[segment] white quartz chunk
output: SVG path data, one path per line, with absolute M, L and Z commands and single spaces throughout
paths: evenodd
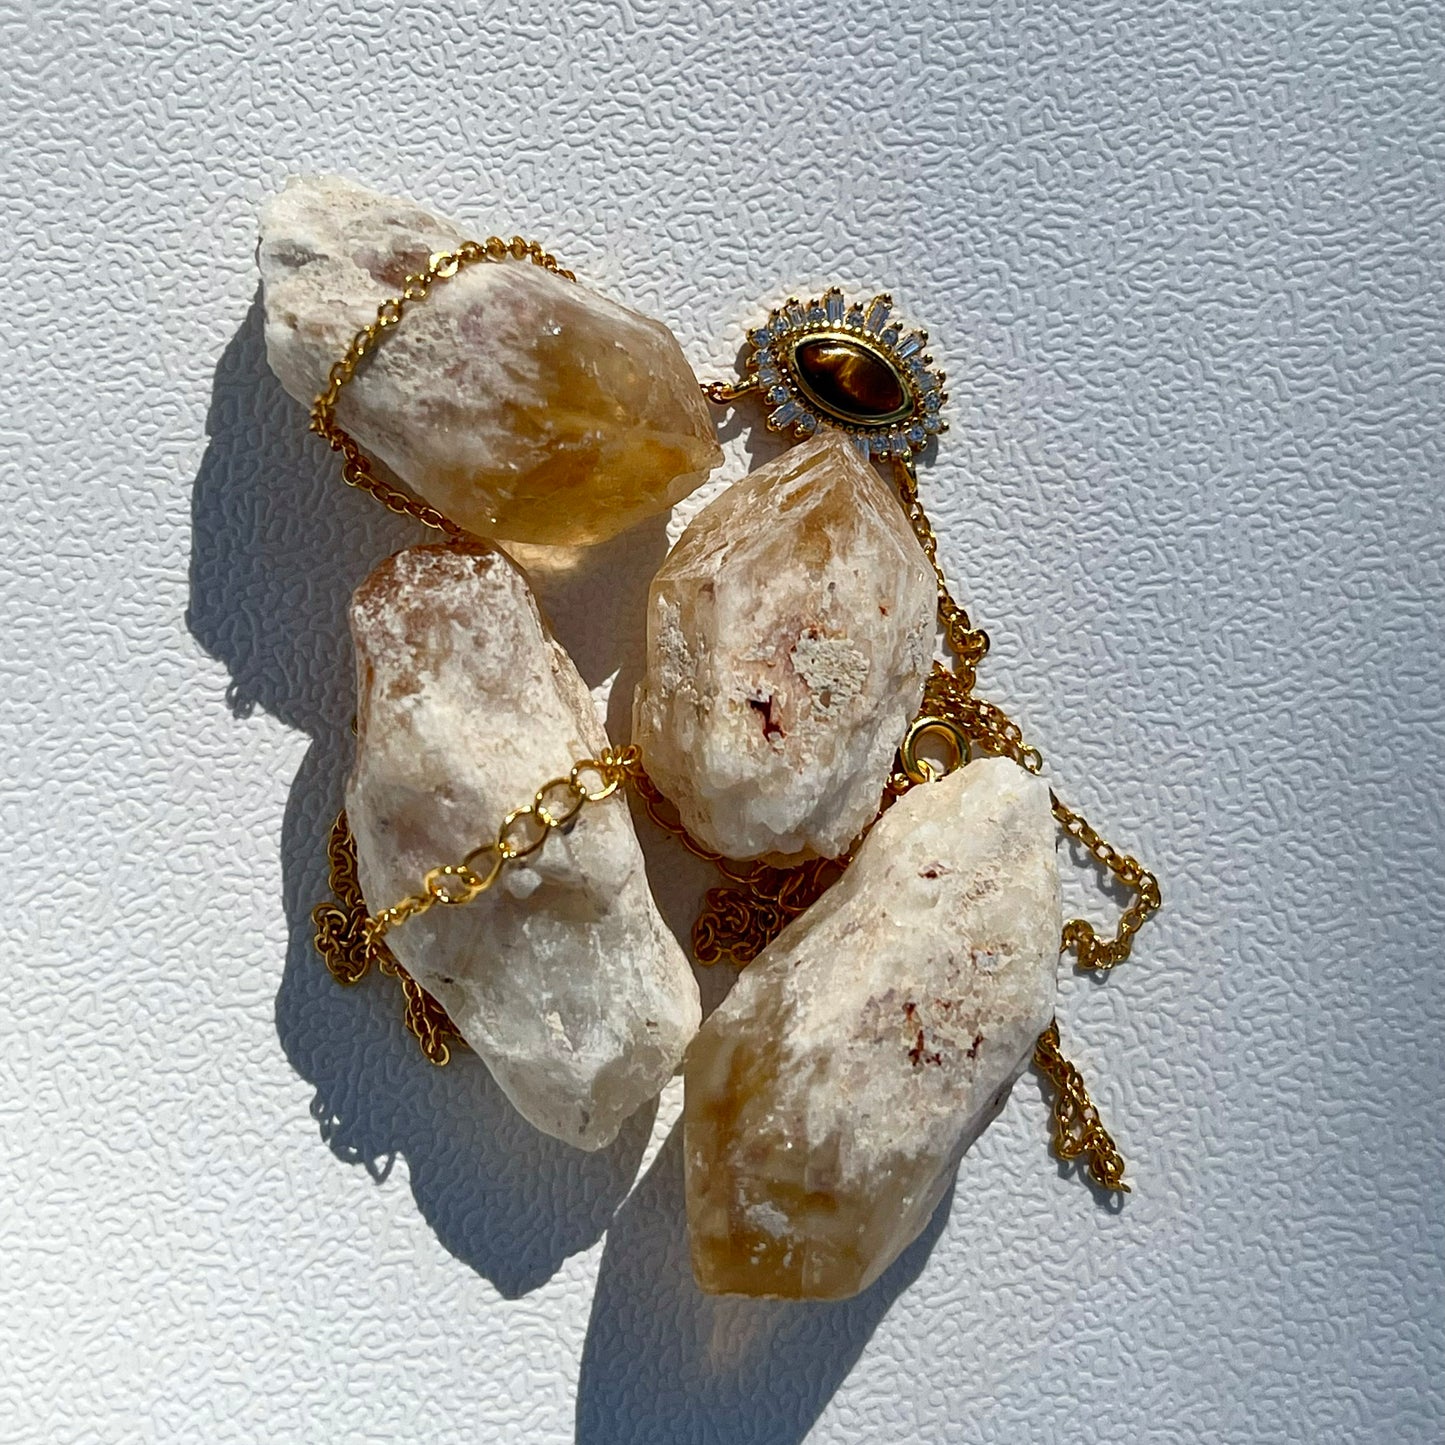
M 357 590 L 350 613 L 359 680 L 358 740 L 346 797 L 364 895 L 372 913 L 418 891 L 425 873 L 493 837 L 504 816 L 581 758 L 596 757 L 608 741 L 587 689 L 564 650 L 548 635 L 524 576 L 502 552 L 480 543 L 468 550 L 419 545 L 386 560 Z M 553 832 L 538 854 L 508 865 L 496 887 L 464 907 L 437 907 L 389 931 L 387 942 L 403 966 L 439 1001 L 519 1111 L 540 1129 L 583 1149 L 600 1149 L 673 1073 L 699 1022 L 699 995 L 690 967 L 654 905 L 626 802 L 618 796 L 585 807 L 569 830 Z

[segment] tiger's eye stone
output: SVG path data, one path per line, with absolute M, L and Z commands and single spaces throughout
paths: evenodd
M 793 350 L 793 367 L 803 389 L 819 407 L 842 419 L 887 420 L 906 410 L 908 398 L 900 377 L 882 356 L 846 338 L 821 336 L 802 339 Z

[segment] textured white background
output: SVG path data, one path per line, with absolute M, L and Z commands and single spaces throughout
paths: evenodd
M 0 1437 L 13 1442 L 769 1442 L 1438 1442 L 1445 1434 L 1445 1156 L 1442 1152 L 1441 801 L 1445 279 L 1445 66 L 1433 3 L 896 3 L 865 16 L 842 4 L 518 5 L 9 2 L 0 6 L 0 253 L 5 281 L 0 458 L 8 533 L 0 592 L 4 994 L 0 1081 Z M 261 363 L 251 254 L 256 206 L 290 171 L 331 168 L 432 203 L 475 228 L 536 233 L 599 287 L 669 320 L 702 373 L 722 374 L 756 305 L 812 284 L 887 285 L 934 334 L 953 381 L 955 429 L 925 482 L 952 575 L 996 643 L 982 687 L 1022 716 L 1068 796 L 1160 869 L 1168 911 L 1108 985 L 1066 980 L 1062 1023 L 1129 1160 L 1137 1192 L 1114 1214 L 1047 1157 L 1045 1104 L 1031 1077 L 964 1166 L 951 1209 L 868 1297 L 827 1309 L 704 1302 L 685 1269 L 674 1090 L 605 1157 L 581 1158 L 522 1126 L 472 1060 L 431 1071 L 402 1037 L 388 987 L 335 988 L 308 949 L 306 911 L 323 890 L 322 835 L 339 797 L 351 700 L 343 601 L 368 565 L 407 535 L 344 489 Z M 634 665 L 638 601 L 663 539 L 649 528 L 549 597 L 561 631 L 598 689 Z M 730 425 L 731 473 L 765 448 Z

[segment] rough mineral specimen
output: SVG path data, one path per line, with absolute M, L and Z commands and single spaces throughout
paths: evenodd
M 874 816 L 893 754 L 920 701 L 932 654 L 937 584 L 894 494 L 841 434 L 828 430 L 746 477 L 698 513 L 654 578 L 649 598 L 647 668 L 635 701 L 634 732 L 650 773 L 695 837 L 728 857 L 840 855 Z
M 505 814 L 530 800 L 535 790 L 607 744 L 590 695 L 564 650 L 548 635 L 525 578 L 500 551 L 479 543 L 472 549 L 417 546 L 388 559 L 357 589 L 350 614 L 359 674 L 358 741 L 346 799 L 364 895 L 373 912 L 419 890 L 428 869 L 459 860 L 494 835 Z M 400 961 L 443 1006 L 517 1108 L 539 1129 L 587 1150 L 607 1145 L 630 1114 L 660 1091 L 696 1030 L 700 1015 L 698 990 L 688 964 L 653 903 L 626 802 L 616 798 L 586 806 L 569 829 L 552 832 L 539 852 L 506 866 L 494 888 L 465 906 L 437 907 L 392 929 L 386 939 Z
M 877 823 L 841 881 L 757 958 L 694 1040 L 686 1062 L 685 1142 L 688 1214 L 696 1276 L 706 1292 L 812 1299 L 847 1297 L 867 1287 L 923 1229 L 964 1152 L 998 1113 L 1052 1013 L 1061 927 L 1055 831 L 1046 784 L 1006 760 L 989 758 L 910 791 Z
M 599 542 L 671 506 L 701 483 L 723 457 L 696 379 L 668 328 L 526 262 L 477 263 L 434 289 L 425 301 L 413 306 L 342 392 L 338 421 L 420 495 L 477 535 L 545 544 Z M 262 210 L 259 260 L 264 286 L 268 359 L 287 392 L 309 406 L 358 328 L 374 319 L 379 302 L 399 294 L 406 274 L 424 269 L 432 252 L 453 250 L 464 237 L 454 226 L 405 201 L 385 197 L 336 176 L 295 179 Z

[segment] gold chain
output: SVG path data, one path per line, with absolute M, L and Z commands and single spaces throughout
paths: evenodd
M 955 673 L 966 692 L 975 685 L 978 666 L 989 649 L 990 641 L 985 631 L 973 628 L 967 612 L 953 598 L 937 554 L 938 548 L 937 538 L 918 494 L 917 477 L 913 461 L 911 457 L 896 460 L 897 485 L 907 518 L 934 573 L 936 581 L 938 619 L 949 647 L 956 659 Z
M 1163 905 L 1157 878 L 1136 859 L 1105 841 L 1081 813 L 1067 805 L 1051 790 L 1052 813 L 1066 834 L 1083 844 L 1096 860 L 1135 895 L 1121 915 L 1113 938 L 1101 938 L 1090 922 L 1077 917 L 1064 924 L 1062 946 L 1075 950 L 1077 966 L 1096 973 L 1110 970 L 1129 957 L 1133 939 L 1148 917 Z M 958 674 L 936 665 L 925 690 L 923 714 L 943 717 L 953 722 L 964 736 L 987 753 L 1008 757 L 1026 770 L 1037 775 L 1044 768 L 1041 752 L 1025 742 L 1022 732 L 997 705 L 973 696 Z
M 463 1041 L 442 1006 L 420 987 L 396 959 L 380 936 L 375 934 L 359 882 L 354 842 L 344 810 L 334 822 L 328 843 L 329 884 L 336 901 L 319 904 L 313 911 L 314 943 L 334 978 L 348 987 L 361 982 L 374 962 L 381 973 L 397 978 L 403 991 L 406 1026 L 416 1039 L 426 1059 L 440 1066 L 449 1062 L 451 1047 Z
M 953 598 L 937 555 L 937 537 L 918 496 L 916 471 L 910 458 L 897 461 L 898 487 L 906 514 L 937 579 L 939 621 L 956 662 L 952 672 L 936 665 L 925 689 L 923 715 L 951 721 L 966 739 L 988 753 L 1007 757 L 1035 775 L 1043 771 L 1043 754 L 1025 741 L 1022 731 L 996 704 L 972 696 L 978 667 L 990 644 L 986 633 L 972 627 L 967 613 Z M 1051 809 L 1065 834 L 1083 844 L 1093 857 L 1135 896 L 1122 913 L 1112 938 L 1101 938 L 1092 924 L 1080 917 L 1068 921 L 1062 929 L 1061 948 L 1074 950 L 1078 968 L 1098 972 L 1110 970 L 1129 957 L 1134 937 L 1148 917 L 1163 905 L 1158 879 L 1136 859 L 1110 845 L 1079 812 L 1066 804 L 1050 789 Z M 1079 1069 L 1061 1054 L 1056 1018 L 1036 1042 L 1033 1064 L 1053 1084 L 1053 1150 L 1063 1160 L 1086 1156 L 1090 1176 L 1106 1190 L 1129 1192 L 1123 1177 L 1124 1161 L 1092 1101 Z
M 1053 1150 L 1060 1159 L 1070 1161 L 1085 1155 L 1090 1175 L 1097 1184 L 1108 1190 L 1127 1193 L 1131 1187 L 1123 1179 L 1125 1164 L 1092 1102 L 1079 1069 L 1061 1054 L 1058 1024 L 1054 1018 L 1036 1042 L 1033 1058 L 1034 1066 L 1053 1084 L 1055 1095 L 1052 1107 Z
M 423 878 L 421 889 L 370 917 L 368 927 L 372 940 L 381 940 L 389 930 L 429 910 L 432 906 L 465 906 L 493 887 L 506 864 L 532 855 L 542 847 L 551 831 L 569 826 L 585 805 L 600 802 L 612 796 L 628 778 L 629 768 L 638 763 L 638 750 L 632 745 L 622 749 L 604 749 L 599 759 L 586 758 L 574 764 L 567 776 L 549 780 L 536 791 L 531 802 L 506 814 L 494 837 L 473 848 L 459 862 L 431 868 Z M 590 789 L 585 781 L 590 775 L 599 778 L 599 785 Z
M 387 932 L 436 905 L 461 907 L 494 886 L 505 864 L 537 852 L 552 830 L 570 825 L 585 804 L 600 802 L 615 793 L 636 761 L 636 748 L 605 749 L 600 758 L 579 760 L 566 777 L 550 780 L 537 790 L 531 803 L 506 815 L 494 838 L 473 849 L 458 863 L 433 868 L 423 877 L 421 890 L 371 916 L 359 883 L 355 844 L 344 809 L 333 823 L 328 846 L 329 882 L 335 901 L 321 903 L 313 910 L 314 944 L 335 979 L 346 985 L 358 984 L 375 962 L 380 972 L 399 979 L 406 1003 L 406 1023 L 430 1061 L 443 1066 L 450 1060 L 450 1047 L 462 1039 L 441 1005 L 426 992 L 396 959 L 384 939 Z M 586 786 L 590 775 L 600 780 L 595 788 Z
M 445 1012 L 398 963 L 385 942 L 386 932 L 434 906 L 465 906 L 494 884 L 506 863 L 535 853 L 553 829 L 569 824 L 585 804 L 601 801 L 629 782 L 651 818 L 695 855 L 719 866 L 729 883 L 709 891 L 694 928 L 693 945 L 699 963 L 748 962 L 839 878 L 852 857 L 813 860 L 793 869 L 727 859 L 690 839 L 675 812 L 648 778 L 637 749 L 631 746 L 578 762 L 565 778 L 552 779 L 535 792 L 531 803 L 508 814 L 494 838 L 455 862 L 428 871 L 420 890 L 370 916 L 357 880 L 355 849 L 344 812 L 335 820 L 329 848 L 331 886 L 337 902 L 320 904 L 313 912 L 316 946 L 339 981 L 356 984 L 373 963 L 402 982 L 408 1026 L 431 1061 L 445 1064 L 460 1037 Z M 466 531 L 443 513 L 376 475 L 365 452 L 334 418 L 340 393 L 410 304 L 426 299 L 433 285 L 478 262 L 526 261 L 572 282 L 576 278 L 537 242 L 493 237 L 432 256 L 426 269 L 405 278 L 401 294 L 380 303 L 374 320 L 358 331 L 313 404 L 309 426 L 343 457 L 342 479 L 376 498 L 387 509 L 459 539 Z M 953 597 L 938 556 L 938 539 L 920 499 L 912 458 L 896 459 L 898 491 L 909 523 L 936 577 L 938 619 L 954 661 L 952 670 L 934 664 L 918 721 L 956 729 L 960 737 L 987 753 L 1008 757 L 1031 773 L 1041 773 L 1044 758 L 1000 708 L 971 692 L 990 641 Z M 1129 957 L 1135 933 L 1162 902 L 1158 881 L 1139 861 L 1110 845 L 1084 817 L 1050 792 L 1053 813 L 1063 829 L 1134 895 L 1111 938 L 1102 938 L 1087 920 L 1075 918 L 1064 925 L 1060 948 L 1074 950 L 1079 968 L 1109 971 Z M 1061 1054 L 1056 1020 L 1038 1038 L 1033 1062 L 1054 1087 L 1053 1148 L 1063 1160 L 1086 1156 L 1090 1174 L 1105 1189 L 1126 1191 L 1123 1160 L 1095 1109 L 1079 1070 Z M 899 762 L 885 789 L 879 812 L 929 774 Z M 756 389 L 749 383 L 712 382 L 701 389 L 714 404 L 730 404 Z M 581 781 L 592 773 L 602 785 L 590 790 Z

